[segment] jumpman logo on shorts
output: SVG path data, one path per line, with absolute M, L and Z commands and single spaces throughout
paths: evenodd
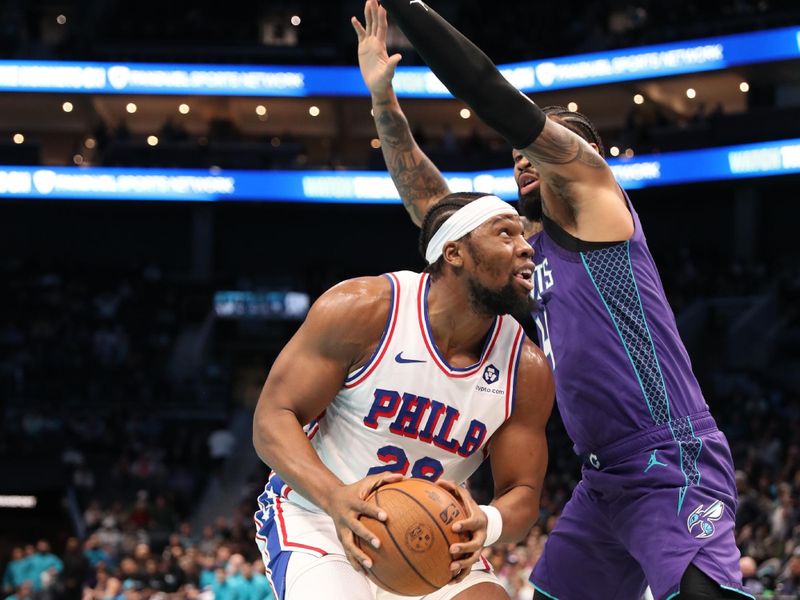
M 656 454 L 657 450 L 653 450 L 650 456 L 648 465 L 644 470 L 645 473 L 650 469 L 656 465 L 666 467 L 668 464 L 661 462 L 657 459 Z

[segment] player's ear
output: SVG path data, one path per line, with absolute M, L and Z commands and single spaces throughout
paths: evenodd
M 589 142 L 589 145 L 599 154 L 601 154 L 600 150 L 599 145 L 593 142 Z
M 463 247 L 461 243 L 457 241 L 451 241 L 446 243 L 443 249 L 443 255 L 445 262 L 454 267 L 459 268 L 463 266 Z

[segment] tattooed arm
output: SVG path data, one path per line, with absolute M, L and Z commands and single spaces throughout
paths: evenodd
M 538 174 L 543 212 L 572 235 L 584 241 L 599 241 L 603 242 L 627 240 L 633 235 L 634 229 L 633 219 L 622 192 L 609 166 L 595 148 L 581 137 L 557 121 L 557 116 L 546 120 L 543 130 L 534 141 L 520 152 Z
M 470 106 L 478 117 L 499 133 L 531 163 L 525 167 L 539 180 L 543 211 L 570 233 L 586 241 L 615 241 L 629 238 L 633 232 L 633 220 L 610 168 L 589 143 L 553 118 L 548 118 L 538 106 L 509 83 L 485 54 L 430 7 L 426 3 L 401 0 L 381 0 L 383 6 L 433 72 L 452 94 Z
M 407 120 L 402 111 L 391 84 L 395 68 L 401 57 L 398 53 L 389 58 L 386 47 L 386 37 L 387 23 L 385 10 L 374 1 L 365 3 L 365 28 L 354 16 L 351 21 L 359 39 L 358 56 L 362 75 L 371 94 L 374 118 L 386 165 L 405 207 L 414 223 L 419 227 L 428 209 L 439 200 L 451 192 L 438 169 L 422 151 L 414 139 Z

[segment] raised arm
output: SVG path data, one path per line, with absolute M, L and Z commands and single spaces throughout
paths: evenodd
M 485 54 L 432 9 L 422 2 L 410 3 L 406 0 L 382 0 L 383 5 L 434 73 L 453 95 L 467 103 L 480 118 L 504 137 L 529 160 L 537 170 L 543 183 L 551 192 L 548 196 L 565 205 L 562 211 L 544 205 L 553 212 L 575 214 L 573 232 L 588 241 L 604 241 L 629 237 L 632 232 L 632 220 L 610 168 L 588 142 L 556 121 L 549 119 L 537 105 L 508 82 Z
M 446 182 L 438 169 L 419 147 L 414 139 L 407 120 L 401 109 L 392 85 L 395 69 L 402 57 L 398 54 L 389 57 L 386 46 L 387 19 L 385 9 L 379 6 L 376 0 L 368 0 L 365 4 L 365 27 L 354 17 L 350 20 L 358 37 L 358 55 L 361 72 L 372 98 L 373 113 L 383 155 L 388 169 L 405 207 L 414 223 L 420 227 L 427 209 L 450 192 Z
M 357 520 L 360 513 L 381 519 L 377 509 L 363 501 L 371 490 L 382 482 L 396 480 L 397 476 L 371 476 L 347 486 L 322 463 L 302 428 L 323 412 L 341 388 L 348 373 L 365 362 L 377 344 L 386 321 L 390 302 L 390 286 L 384 276 L 347 281 L 329 290 L 314 304 L 305 321 L 277 358 L 268 376 L 258 401 L 254 417 L 253 442 L 258 456 L 282 477 L 290 487 L 332 516 L 348 558 L 357 570 L 369 559 L 354 543 L 354 534 L 371 543 L 375 537 Z

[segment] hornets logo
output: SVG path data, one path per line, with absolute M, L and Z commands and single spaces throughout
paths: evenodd
M 695 509 L 689 516 L 687 520 L 687 527 L 689 532 L 692 533 L 699 527 L 699 533 L 694 536 L 698 539 L 705 539 L 710 537 L 714 534 L 715 530 L 714 522 L 719 520 L 722 516 L 724 512 L 724 504 L 718 499 L 705 510 L 702 504 Z

